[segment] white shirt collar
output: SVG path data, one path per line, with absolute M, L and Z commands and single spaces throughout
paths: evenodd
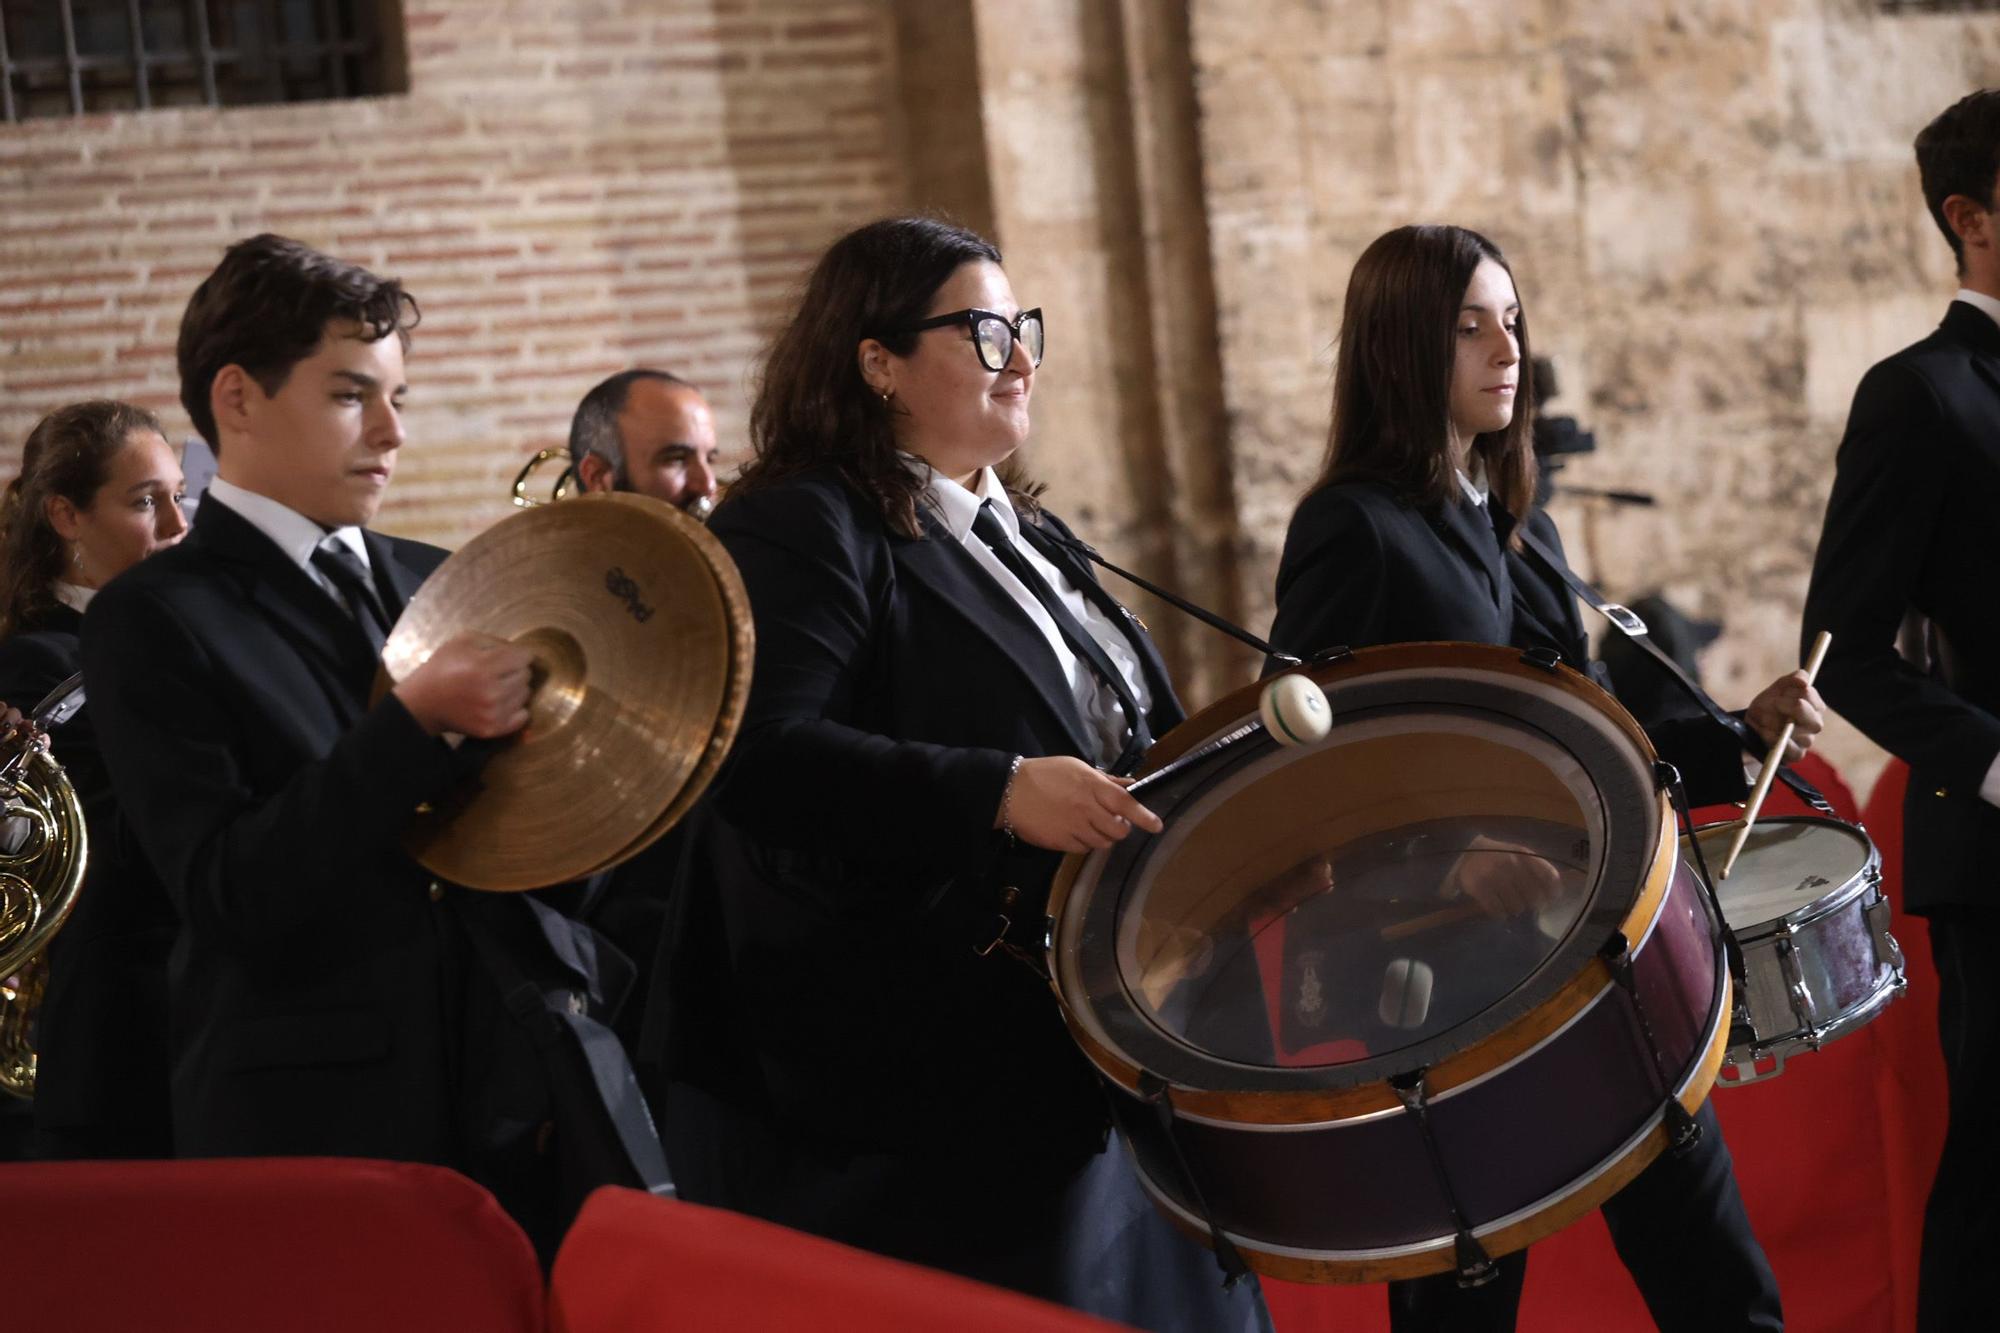
M 1456 473 L 1461 489 L 1471 503 L 1482 506 L 1486 504 L 1489 494 L 1484 461 L 1476 454 L 1470 458 L 1470 471 L 1460 468 Z
M 203 498 L 217 499 L 262 532 L 294 563 L 309 570 L 312 553 L 330 536 L 342 542 L 358 556 L 364 568 L 372 568 L 360 528 L 349 525 L 329 532 L 317 522 L 275 500 L 217 476 Z
M 98 590 L 58 579 L 53 587 L 53 595 L 58 602 L 82 614 Z
M 1955 293 L 1955 300 L 1969 304 L 1982 311 L 1998 325 L 2000 325 L 2000 300 L 1990 295 L 1962 288 Z
M 1019 522 L 1004 488 L 991 468 L 982 468 L 975 477 L 973 488 L 968 488 L 941 474 L 926 461 L 914 455 L 903 453 L 901 457 L 918 475 L 927 477 L 926 498 L 952 536 L 961 541 L 968 537 L 982 505 L 990 499 L 1010 538 L 1019 539 Z

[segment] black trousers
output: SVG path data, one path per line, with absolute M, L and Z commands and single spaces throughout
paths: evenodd
M 1749 1222 L 1713 1108 L 1705 1104 L 1695 1116 L 1703 1131 L 1698 1143 L 1677 1154 L 1664 1154 L 1602 1206 L 1615 1247 L 1662 1333 L 1733 1333 L 1737 1330 L 1782 1330 L 1783 1324 L 1777 1283 Z M 1483 1287 L 1463 1290 L 1451 1274 L 1389 1284 L 1391 1326 L 1395 1333 L 1512 1333 L 1528 1264 L 1527 1250 L 1498 1259 L 1499 1276 Z
M 1925 1212 L 1919 1275 L 1918 1326 L 1920 1333 L 1947 1333 L 1992 1327 L 1997 1303 L 1993 1265 L 2000 1234 L 2000 1135 L 1995 1134 L 1995 1116 L 2000 1113 L 2000 983 L 1993 960 L 1981 951 L 2000 935 L 2000 910 L 1952 907 L 1935 909 L 1928 926 L 1940 985 L 1938 1021 L 1948 1083 L 1948 1126 L 1943 1149 Z

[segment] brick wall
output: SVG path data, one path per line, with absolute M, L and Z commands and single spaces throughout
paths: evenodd
M 382 521 L 387 529 L 454 545 L 505 511 L 504 483 L 533 449 L 563 440 L 574 404 L 596 379 L 637 362 L 668 366 L 710 393 L 725 448 L 741 445 L 751 363 L 804 266 L 838 231 L 887 210 L 899 193 L 888 15 L 869 0 L 628 0 L 572 3 L 406 0 L 411 92 L 391 98 L 286 107 L 163 111 L 0 126 L 0 475 L 12 475 L 24 434 L 48 408 L 93 394 L 124 397 L 161 411 L 175 436 L 191 432 L 179 406 L 172 347 L 185 299 L 232 239 L 274 229 L 404 280 L 425 306 L 411 359 L 410 439 Z

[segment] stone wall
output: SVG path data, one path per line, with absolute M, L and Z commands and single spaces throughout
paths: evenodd
M 1339 308 L 1353 258 L 1380 231 L 1411 221 L 1455 221 L 1492 235 L 1514 263 L 1538 351 L 1556 357 L 1563 395 L 1549 406 L 1596 430 L 1600 450 L 1564 473 L 1577 483 L 1655 492 L 1662 504 L 1647 511 L 1565 499 L 1555 508 L 1579 569 L 1617 597 L 1657 590 L 1729 628 L 1704 661 L 1713 691 L 1733 704 L 1797 660 L 1798 615 L 1849 394 L 1868 364 L 1932 328 L 1954 286 L 1948 252 L 1920 202 L 1909 145 L 1916 130 L 1959 94 L 2000 81 L 2000 27 L 1990 15 L 1885 18 L 1857 0 L 1628 0 L 1621 4 L 1397 0 L 1309 3 L 1194 0 L 1193 39 L 1235 485 L 1247 557 L 1241 572 L 1254 617 L 1268 614 L 1270 579 L 1289 512 L 1322 455 Z M 1880 754 L 1842 728 L 1828 750 L 1854 780 L 1870 781 Z

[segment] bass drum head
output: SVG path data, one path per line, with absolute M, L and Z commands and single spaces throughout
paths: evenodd
M 1848 824 L 1816 817 L 1784 817 L 1758 820 L 1728 877 L 1714 883 L 1725 918 L 1733 931 L 1743 932 L 1782 918 L 1812 914 L 1851 889 L 1859 891 L 1864 873 L 1877 854 L 1865 834 Z M 1711 870 L 1717 873 L 1741 823 L 1731 822 L 1697 829 L 1703 855 Z
M 1527 1016 L 1593 960 L 1631 912 L 1660 850 L 1662 808 L 1644 735 L 1603 693 L 1574 673 L 1524 664 L 1515 651 L 1454 644 L 1371 649 L 1310 672 L 1328 693 L 1335 723 L 1324 742 L 1284 748 L 1260 732 L 1166 777 L 1141 794 L 1167 825 L 1160 835 L 1133 834 L 1110 850 L 1072 859 L 1053 901 L 1052 975 L 1083 1043 L 1114 1078 L 1144 1069 L 1182 1089 L 1233 1093 L 1341 1091 L 1435 1064 Z M 1169 736 L 1155 755 L 1184 754 L 1256 717 L 1256 689 L 1235 694 Z

